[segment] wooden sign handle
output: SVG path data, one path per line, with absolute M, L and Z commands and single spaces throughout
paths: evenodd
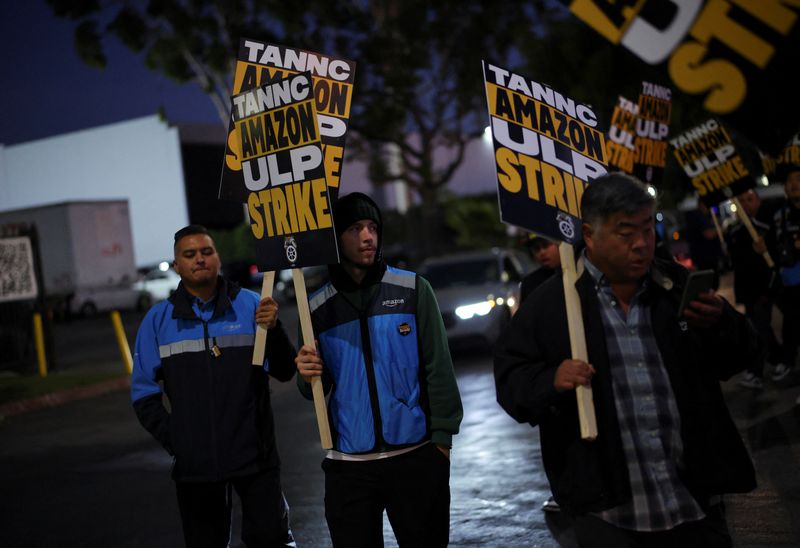
M 302 334 L 303 344 L 315 347 L 315 342 L 303 271 L 296 267 L 292 272 L 298 312 Z M 313 398 L 322 448 L 327 450 L 333 447 L 322 381 L 318 375 L 311 378 Z
M 572 359 L 581 360 L 588 363 L 588 355 L 581 305 L 575 285 L 578 277 L 574 255 L 573 245 L 563 242 L 559 246 L 559 251 L 561 263 Z M 582 439 L 592 441 L 596 439 L 598 434 L 591 386 L 577 386 L 576 394 L 581 435 Z
M 753 242 L 757 241 L 760 237 L 753 225 L 750 218 L 745 211 L 737 197 L 734 197 L 731 201 L 735 204 L 737 215 L 748 231 L 753 241 Z M 769 268 L 774 268 L 775 264 L 768 251 L 766 249 L 762 255 Z
M 727 248 L 727 244 L 724 238 L 721 226 L 718 218 L 713 208 L 709 208 L 709 212 L 711 217 L 724 255 L 728 256 L 729 252 Z
M 267 336 L 267 329 L 261 325 L 256 324 L 256 329 L 252 360 L 252 366 L 262 367 L 264 365 Z M 272 296 L 274 283 L 274 271 L 264 272 L 261 293 L 261 299 Z

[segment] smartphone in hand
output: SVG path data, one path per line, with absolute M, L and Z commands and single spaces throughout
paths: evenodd
M 678 317 L 683 316 L 685 310 L 691 301 L 696 300 L 698 295 L 712 289 L 715 276 L 715 271 L 710 270 L 691 271 L 688 277 L 682 295 L 678 312 Z

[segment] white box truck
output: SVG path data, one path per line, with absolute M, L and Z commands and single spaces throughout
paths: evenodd
M 146 304 L 139 301 L 142 293 L 132 288 L 137 276 L 135 264 L 130 218 L 127 200 L 99 200 L 95 201 L 73 201 L 0 212 L 0 225 L 35 225 L 38 235 L 44 291 L 48 300 L 64 306 L 64 312 L 91 315 L 101 311 L 132 308 Z

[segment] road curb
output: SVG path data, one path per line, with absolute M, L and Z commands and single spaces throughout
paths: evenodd
M 0 405 L 0 418 L 37 410 L 54 407 L 75 401 L 88 399 L 105 394 L 130 388 L 130 377 L 123 377 L 89 385 L 77 387 L 32 398 Z

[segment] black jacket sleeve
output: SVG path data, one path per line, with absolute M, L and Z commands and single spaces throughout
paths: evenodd
M 290 381 L 294 376 L 296 369 L 294 360 L 297 353 L 279 319 L 275 327 L 267 331 L 266 356 L 269 363 L 269 375 L 282 382 Z
M 496 345 L 494 351 L 494 371 L 497 401 L 508 414 L 519 422 L 528 422 L 534 425 L 538 424 L 551 413 L 551 407 L 561 403 L 565 396 L 555 391 L 554 378 L 558 363 L 549 363 L 541 339 L 548 336 L 551 330 L 545 330 L 537 319 L 536 309 L 542 307 L 552 310 L 554 314 L 546 321 L 560 324 L 566 321 L 564 315 L 560 312 L 565 306 L 549 306 L 550 301 L 557 301 L 553 296 L 563 292 L 561 288 L 561 280 L 556 277 L 547 281 L 543 287 L 523 303 Z

